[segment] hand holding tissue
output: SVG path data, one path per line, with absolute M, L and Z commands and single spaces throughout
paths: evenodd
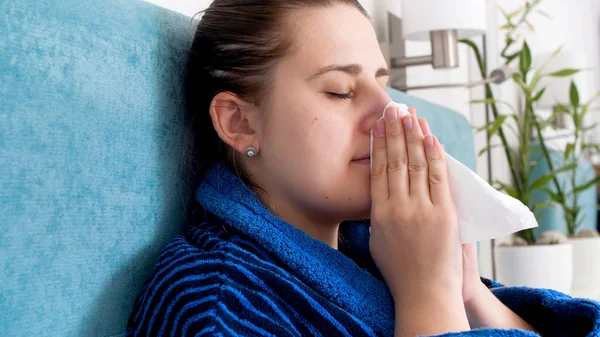
M 528 207 L 518 200 L 495 189 L 470 169 L 446 153 L 446 160 L 448 169 L 452 197 L 456 208 L 460 228 L 461 242 L 466 243 L 496 238 L 538 226 L 535 216 Z M 407 105 L 391 102 L 385 107 L 383 114 L 389 107 L 396 106 L 401 112 L 401 116 L 409 114 Z M 372 152 L 373 148 L 373 138 L 371 134 L 371 158 L 373 158 Z

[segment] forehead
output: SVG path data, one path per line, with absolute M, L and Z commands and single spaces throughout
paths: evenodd
M 357 63 L 362 65 L 365 69 L 385 65 L 385 61 L 379 47 L 376 35 L 371 22 L 355 7 L 343 4 L 333 6 L 304 9 L 293 12 L 289 18 L 290 29 L 294 36 L 291 52 L 289 56 L 295 59 L 296 63 L 300 63 L 305 67 L 312 69 L 330 64 L 340 64 Z

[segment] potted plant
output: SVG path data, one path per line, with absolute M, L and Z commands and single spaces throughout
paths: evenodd
M 563 156 L 556 156 L 549 161 L 549 167 L 556 166 L 556 162 L 566 162 L 578 165 L 584 163 L 586 170 L 571 170 L 562 174 L 562 185 L 556 176 L 552 183 L 544 188 L 548 200 L 557 204 L 561 210 L 568 236 L 573 248 L 573 283 L 572 292 L 574 296 L 600 299 L 600 244 L 600 235 L 596 228 L 596 223 L 591 223 L 587 227 L 580 230 L 581 225 L 587 219 L 583 207 L 586 206 L 594 213 L 595 209 L 580 201 L 585 198 L 588 204 L 594 205 L 596 201 L 596 194 L 593 190 L 600 180 L 600 176 L 596 176 L 591 163 L 582 162 L 585 153 L 591 154 L 600 152 L 600 145 L 586 142 L 586 133 L 596 130 L 596 125 L 585 126 L 586 115 L 590 112 L 592 103 L 600 96 L 599 92 L 585 103 L 581 103 L 579 91 L 575 82 L 571 81 L 569 92 L 569 103 L 557 102 L 552 114 L 552 118 L 561 116 L 570 123 L 569 128 L 572 132 L 565 147 Z M 559 195 L 557 187 L 561 187 L 563 193 Z
M 564 69 L 549 73 L 543 71 L 549 60 L 542 62 L 541 66 L 534 68 L 530 49 L 525 39 L 517 38 L 524 27 L 534 30 L 528 20 L 542 0 L 527 1 L 523 7 L 511 12 L 502 11 L 507 23 L 500 28 L 506 30 L 505 45 L 501 53 L 505 66 L 519 69 L 512 76 L 512 80 L 520 90 L 523 103 L 521 109 L 517 110 L 509 103 L 495 99 L 491 86 L 486 83 L 485 90 L 485 99 L 472 102 L 489 104 L 494 119 L 480 129 L 488 132 L 488 137 L 499 137 L 511 174 L 512 181 L 508 183 L 497 181 L 492 182 L 496 187 L 523 202 L 538 216 L 543 209 L 555 206 L 556 200 L 533 201 L 532 194 L 536 191 L 544 189 L 549 182 L 556 181 L 559 174 L 575 170 L 578 165 L 568 162 L 539 177 L 533 177 L 532 173 L 540 160 L 549 160 L 551 156 L 542 132 L 550 124 L 551 118 L 545 119 L 536 114 L 535 104 L 544 94 L 545 88 L 539 88 L 541 79 L 560 77 L 567 77 L 577 73 L 579 69 Z M 565 234 L 555 231 L 543 233 L 536 239 L 533 228 L 517 233 L 512 245 L 502 245 L 494 248 L 496 277 L 498 281 L 507 285 L 549 288 L 569 293 L 572 285 L 572 246 Z M 482 78 L 488 79 L 487 70 L 478 47 L 475 43 L 469 40 L 460 40 L 472 48 L 477 59 Z M 510 148 L 506 131 L 511 131 L 517 139 L 517 148 Z M 512 109 L 512 114 L 500 114 L 498 107 L 501 104 Z M 555 194 L 566 200 L 564 189 L 557 183 Z M 556 56 L 560 51 L 559 47 L 550 57 Z M 482 150 L 480 154 L 490 150 L 489 146 Z M 517 50 L 509 53 L 513 49 L 518 45 Z

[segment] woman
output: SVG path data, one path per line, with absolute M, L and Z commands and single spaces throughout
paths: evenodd
M 475 246 L 461 246 L 454 206 L 450 194 L 442 146 L 413 108 L 409 117 L 399 118 L 396 108 L 388 109 L 380 120 L 383 109 L 390 100 L 385 91 L 389 73 L 367 14 L 356 0 L 215 0 L 205 13 L 197 28 L 190 55 L 187 83 L 191 126 L 200 173 L 195 224 L 165 247 L 152 274 L 135 303 L 128 327 L 128 335 L 171 336 L 220 335 L 251 336 L 407 336 L 452 333 L 522 335 L 592 335 L 600 333 L 600 305 L 592 301 L 575 299 L 552 291 L 523 288 L 507 288 L 479 278 Z M 373 154 L 370 159 L 370 133 L 374 133 Z

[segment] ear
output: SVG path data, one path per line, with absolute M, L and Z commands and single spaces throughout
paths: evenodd
M 253 104 L 247 102 L 231 92 L 219 92 L 213 99 L 210 106 L 210 115 L 215 129 L 220 138 L 227 144 L 240 153 L 244 153 L 246 148 L 250 146 L 254 147 L 260 151 L 257 141 L 255 126 L 256 108 Z

